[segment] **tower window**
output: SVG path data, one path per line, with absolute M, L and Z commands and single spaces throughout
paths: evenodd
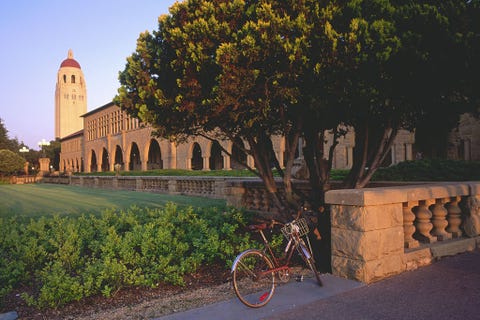
M 65 84 L 66 82 L 66 75 L 63 75 L 63 80 Z
M 75 75 L 72 75 L 71 78 L 71 83 L 75 83 Z

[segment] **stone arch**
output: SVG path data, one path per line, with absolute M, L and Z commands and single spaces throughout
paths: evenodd
M 210 149 L 209 168 L 212 170 L 220 170 L 224 169 L 224 160 L 222 154 L 222 150 L 220 144 L 217 142 L 219 141 L 215 141 L 211 144 Z
M 163 163 L 161 149 L 159 144 L 157 140 L 155 139 L 151 139 L 149 144 L 148 147 L 148 151 L 147 153 L 148 155 L 147 170 L 159 169 L 163 169 Z
M 108 172 L 110 169 L 110 161 L 108 152 L 106 148 L 103 148 L 102 152 L 102 156 L 101 171 L 104 172 Z
M 203 163 L 202 150 L 199 144 L 199 143 L 196 142 L 192 144 L 191 151 L 191 158 L 190 156 L 191 162 L 191 169 L 194 170 L 202 170 L 203 168 Z
M 90 172 L 97 172 L 98 167 L 97 166 L 97 159 L 95 151 L 92 148 L 91 152 L 90 161 Z
M 118 164 L 122 165 L 121 166 L 120 170 L 124 170 L 124 163 L 123 156 L 123 152 L 120 146 L 118 144 L 115 149 L 114 158 L 114 165 Z
M 129 162 L 129 170 L 141 170 L 141 162 L 140 151 L 138 146 L 136 142 L 132 142 L 130 149 Z

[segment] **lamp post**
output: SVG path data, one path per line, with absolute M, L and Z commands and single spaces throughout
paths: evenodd
M 19 152 L 23 153 L 23 154 L 30 151 L 29 150 L 29 149 L 24 146 L 20 149 L 19 148 Z
M 45 146 L 49 146 L 50 144 L 50 142 L 49 142 L 44 139 L 43 139 L 37 144 L 41 147 L 43 153 L 43 157 L 44 159 L 46 157 L 45 152 L 44 146 L 45 148 Z
M 43 147 L 51 145 L 50 144 L 50 143 L 44 139 L 42 139 L 38 144 L 41 148 L 43 153 L 43 157 L 39 159 L 40 169 L 40 173 L 38 174 L 43 175 L 44 173 L 48 173 L 50 171 L 49 169 L 50 159 L 49 159 L 46 157 L 45 148 Z
M 29 149 L 24 146 L 20 149 L 19 148 L 19 152 L 23 154 L 24 159 L 26 160 L 25 158 L 25 153 L 29 152 Z M 25 163 L 24 169 L 25 173 L 25 175 L 28 175 L 29 171 L 28 173 L 29 162 L 27 160 Z

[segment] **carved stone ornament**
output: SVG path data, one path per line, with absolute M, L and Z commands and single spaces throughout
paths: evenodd
M 480 199 L 475 196 L 471 196 L 467 198 L 466 205 L 466 215 L 464 221 L 463 227 L 466 235 L 470 237 L 474 237 L 480 235 Z

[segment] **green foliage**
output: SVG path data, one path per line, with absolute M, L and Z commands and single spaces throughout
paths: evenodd
M 9 175 L 17 172 L 23 170 L 25 162 L 25 159 L 20 156 L 14 152 L 9 150 L 3 149 L 1 150 L 0 151 L 0 175 Z
M 184 285 L 183 277 L 189 273 L 195 272 L 200 265 L 224 264 L 229 267 L 235 254 L 251 246 L 251 241 L 248 233 L 241 232 L 241 228 L 245 223 L 245 216 L 239 211 L 232 209 L 222 212 L 215 208 L 203 209 L 195 209 L 191 207 L 180 209 L 172 203 L 168 203 L 164 208 L 156 209 L 133 207 L 127 210 L 105 210 L 100 217 L 92 215 L 83 215 L 77 218 L 57 216 L 26 220 L 19 218 L 12 218 L 7 221 L 0 218 L 0 299 L 13 290 L 29 285 L 33 290 L 21 294 L 27 303 L 41 308 L 46 307 L 56 308 L 92 295 L 99 294 L 109 297 L 126 287 L 137 286 L 155 287 L 162 283 L 169 283 L 175 285 Z
M 21 145 L 16 138 L 14 139 L 10 139 L 8 135 L 8 131 L 2 119 L 0 117 L 0 150 L 5 149 L 15 152 L 17 152 L 21 147 Z
M 408 161 L 402 162 L 394 166 L 379 169 L 375 174 L 372 180 L 377 181 L 475 181 L 480 180 L 480 162 L 446 160 L 432 159 L 433 160 Z

